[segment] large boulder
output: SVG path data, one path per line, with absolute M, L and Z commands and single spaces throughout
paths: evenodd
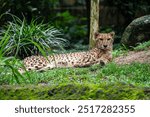
M 127 46 L 134 46 L 138 44 L 139 43 L 150 40 L 150 15 L 145 15 L 147 16 L 143 16 L 134 20 L 128 25 L 123 34 L 121 41 L 121 43 Z

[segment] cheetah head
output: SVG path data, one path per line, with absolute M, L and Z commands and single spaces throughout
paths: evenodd
M 95 33 L 96 49 L 97 48 L 103 50 L 111 50 L 113 46 L 113 44 L 115 33 L 113 32 L 109 32 L 111 33 Z

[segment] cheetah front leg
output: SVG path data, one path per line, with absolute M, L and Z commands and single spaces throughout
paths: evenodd
M 50 70 L 58 67 L 55 65 L 56 64 L 52 62 L 43 67 L 37 70 L 39 72 L 44 72 L 48 70 Z
M 81 67 L 86 67 L 90 66 L 90 63 L 85 63 L 87 64 L 83 63 L 79 63 L 81 64 L 74 64 L 74 66 L 73 67 L 77 68 L 75 67 L 83 68 Z
M 44 67 L 40 69 L 35 70 L 39 72 L 44 72 L 50 69 L 46 68 L 48 67 Z
M 108 62 L 109 61 L 103 59 L 99 61 L 99 64 L 102 66 L 106 65 Z
M 99 65 L 103 66 L 110 62 L 111 60 L 111 58 L 108 58 L 102 57 L 98 60 L 97 64 L 101 64 Z

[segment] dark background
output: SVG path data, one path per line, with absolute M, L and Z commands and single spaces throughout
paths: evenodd
M 69 40 L 71 44 L 70 46 L 74 46 L 73 45 L 78 43 L 83 44 L 88 44 L 89 17 L 90 13 L 89 14 L 90 8 L 90 0 L 0 0 L 0 14 L 7 13 L 11 13 L 17 16 L 22 19 L 25 17 L 29 24 L 31 20 L 37 18 L 39 22 L 43 21 L 43 22 L 52 24 L 54 26 L 60 29 L 62 29 L 65 34 L 65 38 Z M 116 41 L 114 42 L 118 43 L 119 42 L 123 32 L 126 27 L 132 20 L 136 18 L 150 13 L 150 1 L 148 0 L 100 0 L 100 31 L 105 32 L 109 32 L 113 30 L 116 32 Z M 8 16 L 6 17 L 2 17 L 0 20 L 0 27 L 1 27 L 8 22 L 6 21 L 10 21 L 13 19 L 12 18 Z

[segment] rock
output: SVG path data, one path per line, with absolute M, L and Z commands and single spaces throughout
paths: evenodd
M 145 15 L 147 16 L 143 16 L 134 20 L 128 25 L 123 34 L 121 41 L 121 43 L 127 46 L 135 46 L 139 43 L 150 40 L 150 15 Z

